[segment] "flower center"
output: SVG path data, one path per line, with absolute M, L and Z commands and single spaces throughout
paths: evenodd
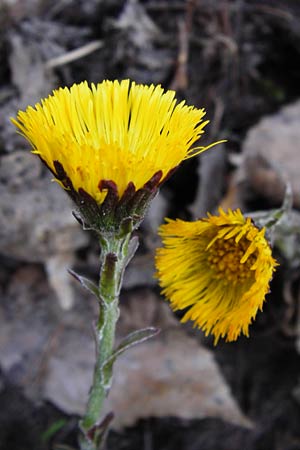
M 240 262 L 250 244 L 250 243 L 247 239 L 243 238 L 236 244 L 234 237 L 226 240 L 222 239 L 217 239 L 215 243 L 208 249 L 208 262 L 210 267 L 215 273 L 216 279 L 223 279 L 226 281 L 234 284 L 245 281 L 254 275 L 252 270 L 251 272 L 251 268 L 257 259 L 256 252 L 250 255 L 244 263 Z

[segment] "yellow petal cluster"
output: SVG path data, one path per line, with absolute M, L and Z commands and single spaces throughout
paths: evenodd
M 163 243 L 163 247 L 157 250 L 156 259 L 157 275 L 164 294 L 169 300 L 174 310 L 187 309 L 182 320 L 184 322 L 191 320 L 207 334 L 213 333 L 216 344 L 220 338 L 224 338 L 228 341 L 234 341 L 242 333 L 248 336 L 248 329 L 258 310 L 261 310 L 265 297 L 269 290 L 269 286 L 276 263 L 272 256 L 271 249 L 265 237 L 265 229 L 258 230 L 249 218 L 245 218 L 239 209 L 235 211 L 230 210 L 226 214 L 221 208 L 218 216 L 213 216 L 193 222 L 187 222 L 180 220 L 169 220 L 159 228 Z
M 131 181 L 138 191 L 157 171 L 162 171 L 161 181 L 183 160 L 206 149 L 203 147 L 191 148 L 201 135 L 208 121 L 202 121 L 206 111 L 187 106 L 184 102 L 177 103 L 174 91 L 164 91 L 161 86 L 138 85 L 127 80 L 120 81 L 106 81 L 90 87 L 87 82 L 75 84 L 70 88 L 60 88 L 36 105 L 18 113 L 17 119 L 12 121 L 33 147 L 33 153 L 38 154 L 56 176 L 54 161 L 58 161 L 63 167 L 75 190 L 82 188 L 100 204 L 104 201 L 105 194 L 99 190 L 99 185 L 102 180 L 110 180 L 116 184 L 120 198 Z

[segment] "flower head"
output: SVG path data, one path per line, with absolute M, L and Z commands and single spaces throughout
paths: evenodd
M 109 190 L 113 191 L 114 198 L 119 200 L 144 188 L 155 190 L 182 161 L 208 148 L 201 147 L 191 148 L 204 131 L 204 127 L 209 121 L 202 121 L 206 111 L 175 102 L 175 91 L 164 91 L 161 86 L 138 85 L 128 80 L 120 81 L 106 81 L 90 87 L 87 82 L 75 84 L 70 88 L 60 88 L 36 105 L 18 113 L 17 119 L 12 121 L 33 147 L 33 153 L 37 154 L 53 173 L 56 179 L 69 193 L 78 204 L 81 200 L 80 196 L 92 198 L 98 206 L 103 203 Z
M 258 230 L 249 218 L 245 218 L 239 209 L 235 211 L 229 210 L 227 214 L 220 208 L 218 216 L 208 215 L 208 218 L 192 222 L 168 220 L 168 223 L 161 226 L 160 231 L 164 247 L 157 250 L 156 261 L 157 273 L 163 292 L 170 301 L 174 310 L 189 308 L 181 321 L 191 320 L 207 334 L 212 333 L 215 337 L 215 343 L 222 337 L 229 341 L 235 341 L 241 332 L 248 336 L 248 329 L 259 308 L 261 311 L 265 296 L 269 290 L 269 285 L 276 263 L 272 256 L 271 249 L 265 237 L 265 229 Z

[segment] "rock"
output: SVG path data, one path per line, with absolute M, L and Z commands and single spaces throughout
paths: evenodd
M 291 183 L 294 197 L 294 206 L 300 209 L 300 182 L 298 162 L 299 152 L 300 130 L 299 124 L 300 110 L 300 100 L 283 108 L 273 115 L 264 118 L 255 126 L 249 131 L 244 143 L 243 150 L 244 157 L 241 169 L 241 174 L 247 185 L 258 195 L 268 200 L 271 204 L 276 206 L 281 204 L 284 196 L 285 186 L 285 180 Z
M 117 342 L 134 330 L 144 328 L 150 325 L 161 328 L 162 332 L 159 336 L 126 351 L 115 364 L 113 385 L 105 410 L 115 410 L 116 417 L 113 427 L 117 429 L 131 425 L 141 418 L 170 416 L 188 419 L 208 417 L 217 417 L 242 426 L 251 426 L 250 422 L 239 409 L 214 359 L 212 352 L 203 348 L 196 339 L 188 336 L 166 303 L 162 301 L 149 289 L 140 289 L 122 296 L 120 317 L 117 327 Z M 53 296 L 40 265 L 29 265 L 18 268 L 8 281 L 5 297 L 0 301 L 0 367 L 3 375 L 22 388 L 28 397 L 37 401 L 45 400 L 50 401 L 66 413 L 80 415 L 84 413 L 92 378 L 95 359 L 95 350 L 92 332 L 92 320 L 96 318 L 96 303 L 88 292 L 79 288 L 74 291 L 78 297 L 73 309 L 63 314 L 53 305 Z
M 69 328 L 64 330 L 60 337 L 60 344 L 48 362 L 47 371 L 42 397 L 49 400 L 66 413 L 82 415 L 85 410 L 87 402 L 89 390 L 92 382 L 95 359 L 95 354 L 94 341 L 85 334 L 81 333 L 77 330 Z
M 50 309 L 50 305 L 53 304 L 53 294 L 51 295 L 44 273 L 41 267 L 37 265 L 24 265 L 14 272 L 7 281 L 5 292 L 1 297 L 0 318 L 1 325 L 0 330 L 0 365 L 4 375 L 8 377 L 12 384 L 16 384 L 25 387 L 36 379 L 42 359 L 42 354 L 47 345 L 51 333 L 58 326 L 53 313 Z M 38 381 L 35 387 L 39 390 Z
M 135 424 L 140 418 L 159 417 L 176 417 L 184 419 L 192 419 L 208 417 L 218 417 L 241 426 L 250 427 L 252 423 L 242 414 L 232 396 L 228 387 L 219 370 L 211 352 L 203 348 L 194 338 L 188 337 L 166 304 L 160 301 L 151 291 L 144 289 L 123 299 L 118 327 L 118 339 L 135 329 L 153 325 L 162 329 L 160 336 L 153 338 L 126 351 L 115 363 L 113 383 L 104 412 L 115 411 L 115 418 L 112 424 L 113 428 L 118 429 Z M 90 343 L 70 329 L 66 329 L 61 339 L 61 344 L 49 362 L 44 394 L 46 398 L 68 413 L 84 414 L 92 373 L 94 358 L 93 349 Z
M 36 156 L 26 152 L 15 152 L 2 157 L 0 169 L 0 195 L 3 214 L 0 217 L 0 245 L 1 253 L 22 260 L 30 262 L 45 262 L 49 257 L 65 252 L 74 251 L 82 246 L 86 245 L 88 236 L 82 230 L 72 215 L 72 205 L 66 193 L 55 182 L 51 182 L 51 176 L 44 172 L 42 164 Z
M 87 245 L 88 239 L 88 234 L 83 232 L 71 213 L 72 205 L 65 192 L 55 183 L 50 181 L 50 175 L 44 172 L 42 165 L 38 158 L 30 153 L 18 151 L 2 157 L 0 169 L 0 193 L 2 212 L 0 216 L 0 252 L 5 255 L 16 259 L 28 262 L 40 262 L 48 266 L 48 273 L 51 283 L 61 301 L 62 307 L 72 303 L 70 295 L 70 277 L 62 277 L 61 272 L 72 265 L 75 251 Z M 65 291 L 68 293 L 66 301 Z M 53 258 L 56 258 L 56 265 Z
M 217 417 L 240 426 L 251 427 L 250 421 L 242 414 L 232 396 L 214 360 L 212 353 L 200 346 L 195 339 L 187 336 L 181 327 L 176 329 L 164 330 L 159 337 L 152 339 L 129 350 L 119 358 L 115 364 L 113 386 L 109 396 L 106 411 L 116 411 L 115 418 L 112 424 L 114 428 L 119 429 L 134 425 L 138 419 L 153 417 L 175 417 L 183 419 L 198 419 L 210 417 Z

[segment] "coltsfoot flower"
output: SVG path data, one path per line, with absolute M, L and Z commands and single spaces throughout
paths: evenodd
M 106 201 L 105 211 L 115 209 L 117 202 L 122 201 L 122 214 L 140 214 L 144 209 L 146 200 L 154 194 L 159 186 L 182 161 L 213 146 L 193 148 L 193 144 L 200 138 L 208 121 L 203 121 L 205 110 L 187 106 L 185 102 L 177 103 L 174 91 L 164 91 L 161 86 L 153 86 L 139 85 L 129 80 L 122 81 L 106 81 L 90 87 L 87 82 L 75 84 L 70 88 L 60 88 L 36 105 L 18 113 L 17 118 L 11 120 L 33 147 L 33 153 L 37 154 L 52 172 L 55 178 L 70 195 L 80 208 L 84 204 L 89 205 L 85 214 L 90 219 L 100 205 Z
M 270 280 L 277 264 L 272 255 L 271 249 L 265 237 L 265 229 L 259 230 L 252 222 L 250 218 L 245 218 L 239 209 L 235 211 L 229 210 L 227 214 L 220 208 L 218 216 L 213 216 L 193 222 L 187 222 L 180 220 L 169 220 L 159 228 L 164 247 L 157 249 L 156 260 L 157 274 L 163 293 L 169 300 L 173 309 L 187 309 L 182 321 L 191 320 L 207 334 L 213 333 L 216 344 L 220 337 L 230 341 L 235 341 L 241 332 L 247 336 L 249 326 L 262 306 L 269 289 Z

